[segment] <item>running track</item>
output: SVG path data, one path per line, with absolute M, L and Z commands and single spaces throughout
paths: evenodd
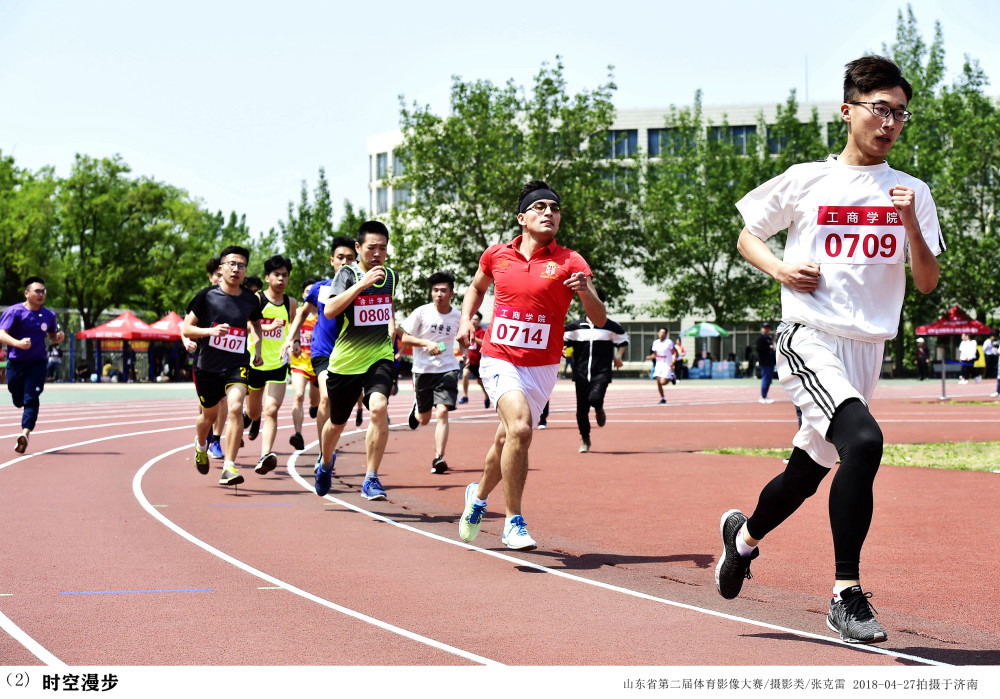
M 995 524 L 1000 474 L 883 467 L 876 482 L 876 513 L 862 563 L 863 576 L 890 641 L 874 648 L 842 645 L 825 626 L 833 555 L 826 515 L 827 478 L 819 493 L 767 540 L 739 599 L 723 601 L 713 587 L 720 514 L 733 506 L 750 511 L 761 486 L 782 468 L 779 460 L 697 453 L 708 446 L 786 446 L 795 430 L 795 410 L 777 386 L 774 405 L 758 405 L 755 382 L 715 386 L 689 381 L 668 389 L 669 406 L 659 406 L 651 382 L 617 381 L 608 393 L 608 426 L 594 430 L 592 453 L 579 455 L 571 385 L 559 382 L 547 431 L 535 432 L 524 513 L 539 550 L 511 553 L 501 544 L 502 488 L 493 493 L 481 535 L 472 546 L 458 540 L 457 527 L 465 484 L 477 479 L 497 422 L 475 386 L 470 403 L 453 413 L 447 475 L 430 474 L 434 424 L 412 432 L 405 425 L 412 394 L 407 386 L 391 402 L 392 431 L 381 473 L 391 501 L 370 503 L 359 496 L 363 471 L 363 432 L 350 426 L 342 440 L 333 491 L 324 499 L 312 492 L 313 442 L 302 455 L 291 453 L 290 395 L 282 412 L 276 444 L 281 466 L 265 478 L 252 473 L 260 442 L 247 442 L 239 461 L 247 481 L 238 491 L 217 485 L 218 461 L 208 477 L 197 474 L 192 459 L 194 391 L 118 401 L 60 402 L 57 391 L 44 394 L 40 422 L 25 456 L 11 459 L 20 413 L 7 404 L 0 411 L 0 490 L 4 535 L 0 548 L 0 666 L 506 666 L 895 666 L 1000 664 L 1000 597 L 995 590 L 1000 532 Z M 889 442 L 997 439 L 1000 404 L 962 404 L 961 399 L 983 400 L 984 385 L 948 386 L 955 402 L 938 403 L 939 385 L 886 382 L 872 406 Z M 103 387 L 81 388 L 78 397 L 99 397 Z

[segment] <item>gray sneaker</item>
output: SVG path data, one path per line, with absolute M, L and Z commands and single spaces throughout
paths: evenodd
M 871 644 L 887 641 L 887 633 L 875 618 L 873 612 L 878 613 L 870 603 L 871 593 L 863 593 L 861 586 L 854 586 L 841 593 L 842 601 L 832 597 L 827 622 L 829 628 L 839 633 L 842 640 L 848 643 Z

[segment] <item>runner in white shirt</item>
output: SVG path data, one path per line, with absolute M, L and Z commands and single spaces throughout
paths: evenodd
M 873 516 L 873 482 L 882 457 L 883 433 L 867 408 L 881 370 L 884 342 L 896 335 L 906 282 L 905 262 L 909 262 L 915 288 L 927 294 L 937 286 L 940 268 L 935 257 L 945 249 L 935 207 L 926 184 L 889 166 L 884 160 L 911 114 L 906 109 L 913 91 L 892 60 L 868 55 L 847 65 L 841 114 L 848 127 L 847 145 L 839 156 L 795 166 L 749 193 L 737 205 L 747 226 L 740 233 L 738 249 L 749 262 L 781 283 L 782 322 L 776 336 L 778 378 L 803 416 L 786 469 L 764 487 L 750 519 L 734 508 L 723 515 L 720 527 L 725 548 L 716 571 L 716 586 L 724 598 L 736 598 L 758 552 L 757 543 L 789 516 L 812 494 L 832 467 L 840 462 L 831 487 L 829 508 L 835 555 L 835 581 L 827 624 L 849 643 L 885 642 L 887 634 L 874 617 L 868 594 L 860 588 L 860 553 Z M 789 232 L 782 260 L 778 258 L 764 241 L 787 227 Z
M 413 379 L 415 398 L 409 417 L 409 425 L 411 429 L 428 424 L 433 409 L 436 415 L 435 444 L 436 451 L 431 470 L 437 474 L 444 473 L 448 467 L 444 458 L 449 431 L 448 413 L 456 407 L 460 364 L 453 350 L 462 314 L 449 304 L 454 294 L 454 275 L 447 272 L 437 272 L 428 278 L 433 301 L 415 309 L 402 324 L 401 343 L 413 346 Z
M 674 365 L 676 354 L 674 342 L 667 336 L 667 328 L 660 328 L 658 332 L 658 339 L 652 343 L 651 352 L 647 359 L 656 359 L 653 375 L 657 383 L 657 387 L 660 397 L 659 404 L 667 404 L 663 387 L 668 381 L 675 383 Z

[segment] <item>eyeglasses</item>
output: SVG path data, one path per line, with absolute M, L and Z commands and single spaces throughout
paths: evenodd
M 547 204 L 544 202 L 539 201 L 527 207 L 539 214 L 544 214 L 547 208 L 553 213 L 561 213 L 561 206 L 557 203 L 553 203 Z
M 913 114 L 905 109 L 895 109 L 884 103 L 855 101 L 848 104 L 861 105 L 873 105 L 868 109 L 876 116 L 880 118 L 885 119 L 892 115 L 895 120 L 901 123 L 909 121 Z
M 246 263 L 228 261 L 221 263 L 235 270 L 244 270 L 248 267 Z

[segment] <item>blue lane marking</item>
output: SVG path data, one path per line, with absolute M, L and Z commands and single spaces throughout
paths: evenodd
M 274 507 L 293 506 L 293 503 L 275 503 L 273 504 L 216 504 L 208 505 L 211 507 Z
M 61 595 L 85 595 L 108 594 L 122 594 L 145 593 L 187 592 L 215 591 L 211 588 L 193 588 L 191 589 L 170 589 L 148 590 L 123 590 L 101 591 L 60 592 Z

